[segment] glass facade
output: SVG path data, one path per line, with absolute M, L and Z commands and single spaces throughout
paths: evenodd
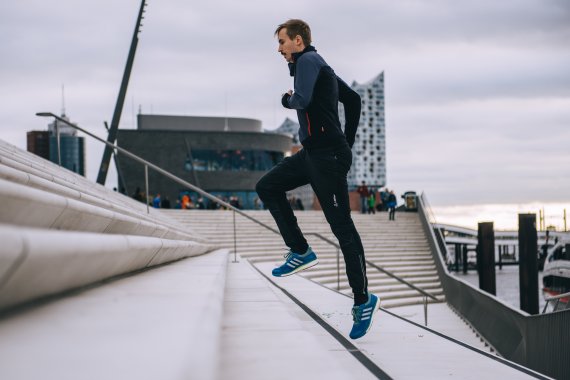
M 263 206 L 258 197 L 257 193 L 254 191 L 210 191 L 209 193 L 231 204 L 232 198 L 236 198 L 239 203 L 238 209 L 261 209 Z M 201 195 L 189 190 L 181 190 L 179 196 L 179 200 L 181 200 L 185 194 L 190 197 L 192 204 L 192 208 L 199 208 L 198 206 Z M 217 209 L 215 202 L 208 200 L 210 199 L 203 198 L 203 207 L 207 209 Z M 179 203 L 172 205 L 176 209 Z
M 347 176 L 349 188 L 353 188 L 365 181 L 367 185 L 380 186 L 386 186 L 386 141 L 384 81 L 384 74 L 382 71 L 378 76 L 368 83 L 362 84 L 355 83 L 352 87 L 360 96 L 362 102 L 361 115 L 353 149 L 353 164 Z M 344 109 L 340 106 L 339 111 L 340 120 L 344 120 Z
M 62 166 L 74 172 L 84 176 L 85 174 L 85 161 L 84 138 L 82 137 L 67 135 L 60 135 L 61 163 Z M 49 147 L 49 157 L 51 162 L 58 163 L 57 140 L 56 136 L 50 136 Z
M 253 150 L 214 150 L 194 149 L 186 159 L 185 164 L 185 170 L 189 171 L 193 170 L 200 171 L 268 171 L 284 158 L 284 154 L 280 152 Z

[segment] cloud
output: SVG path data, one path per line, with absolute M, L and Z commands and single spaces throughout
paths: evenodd
M 312 25 L 314 44 L 326 60 L 345 81 L 367 81 L 385 71 L 388 182 L 396 190 L 425 189 L 434 204 L 458 204 L 545 200 L 568 200 L 567 190 L 570 186 L 568 139 L 570 92 L 570 4 L 566 1 L 519 0 L 491 1 L 414 0 L 390 1 L 288 1 L 287 10 L 265 1 L 234 2 L 218 0 L 190 4 L 181 0 L 149 2 L 123 112 L 121 128 L 134 128 L 134 114 L 138 111 L 169 114 L 253 117 L 261 119 L 266 129 L 273 129 L 294 113 L 279 106 L 280 94 L 293 86 L 284 61 L 277 53 L 273 32 L 277 24 L 290 17 L 302 17 Z M 3 117 L 0 138 L 25 148 L 25 131 L 45 128 L 47 120 L 34 117 L 36 111 L 58 111 L 61 107 L 61 84 L 65 84 L 68 116 L 91 131 L 105 137 L 103 120 L 111 120 L 140 1 L 130 0 L 89 3 L 66 0 L 25 1 L 0 3 L 0 42 L 3 52 L 0 64 L 0 111 Z M 102 150 L 97 143 L 88 142 L 88 178 L 95 179 Z

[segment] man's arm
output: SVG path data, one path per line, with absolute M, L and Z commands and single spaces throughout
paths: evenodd
M 314 89 L 320 70 L 320 68 L 317 63 L 307 57 L 302 57 L 297 64 L 295 72 L 295 87 L 292 95 L 284 94 L 282 98 L 282 103 L 284 107 L 294 109 L 306 109 L 309 105 L 312 99 Z
M 356 132 L 359 124 L 361 108 L 361 97 L 353 90 L 341 79 L 337 75 L 337 79 L 339 91 L 339 101 L 344 104 L 345 122 L 345 136 L 350 147 L 352 147 L 355 141 Z

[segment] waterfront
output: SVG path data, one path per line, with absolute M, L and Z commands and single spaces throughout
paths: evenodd
M 437 206 L 432 204 L 432 209 L 435 215 L 437 223 L 447 224 L 465 227 L 477 230 L 477 224 L 480 222 L 493 222 L 495 230 L 507 230 L 514 231 L 518 230 L 518 214 L 523 213 L 532 213 L 537 215 L 537 229 L 540 229 L 539 211 L 544 209 L 545 217 L 545 226 L 552 226 L 556 228 L 556 231 L 564 231 L 564 209 L 568 214 L 570 211 L 570 203 L 566 202 L 551 203 L 547 203 L 531 202 L 533 203 L 509 204 L 487 204 L 465 205 Z M 567 223 L 566 228 L 570 230 L 570 224 L 568 220 L 569 215 L 567 215 Z
M 500 269 L 496 268 L 496 283 L 497 297 L 514 308 L 520 309 L 519 286 L 519 270 L 518 266 L 507 266 Z M 452 272 L 456 277 L 465 280 L 476 287 L 479 288 L 479 280 L 477 272 L 478 271 L 472 270 L 465 274 Z M 536 292 L 539 292 L 539 310 L 541 313 L 545 303 L 541 289 L 542 283 L 542 272 L 539 272 L 539 277 L 538 281 L 539 287 Z

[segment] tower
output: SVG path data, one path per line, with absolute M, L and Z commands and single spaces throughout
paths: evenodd
M 384 81 L 384 71 L 368 82 L 361 84 L 354 82 L 351 87 L 360 95 L 362 103 L 360 122 L 357 131 L 355 142 L 352 149 L 353 155 L 353 163 L 347 179 L 349 187 L 357 186 L 363 181 L 372 186 L 377 187 L 381 187 L 386 185 L 386 151 L 385 114 Z M 340 120 L 344 123 L 344 111 L 341 104 L 339 111 Z

